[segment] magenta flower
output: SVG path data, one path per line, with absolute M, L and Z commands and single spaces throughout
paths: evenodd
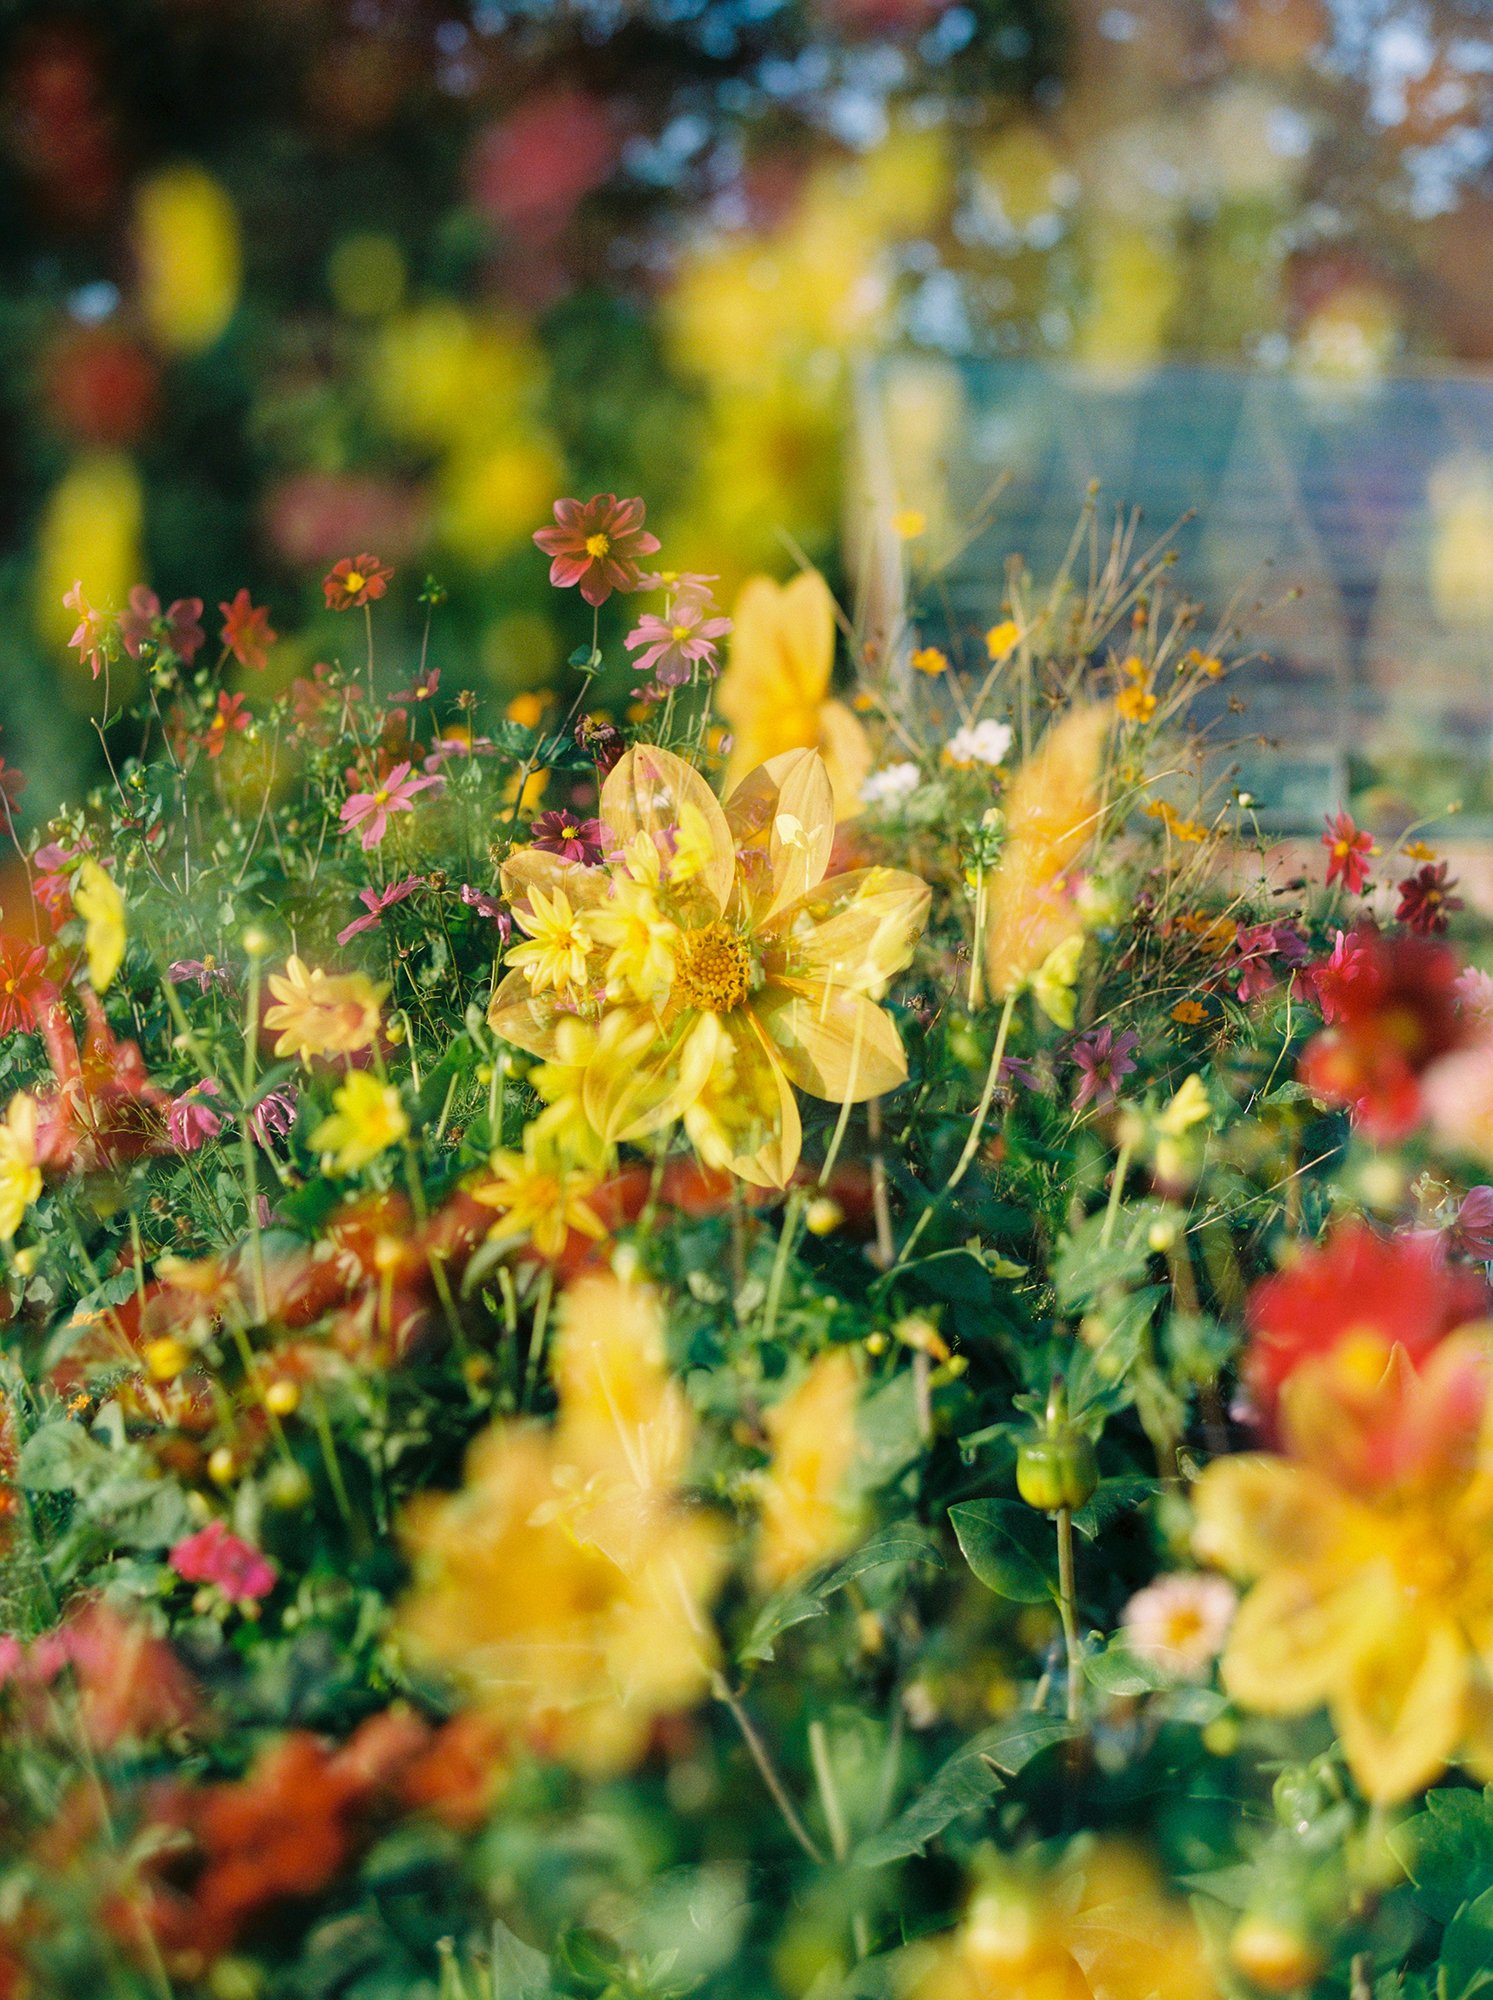
M 354 920 L 337 934 L 337 944 L 346 945 L 353 937 L 379 927 L 383 913 L 409 896 L 423 884 L 423 876 L 411 875 L 381 891 L 369 887 L 359 892 L 359 900 L 364 904 L 367 914 Z
M 125 651 L 138 660 L 143 642 L 155 640 L 190 665 L 206 638 L 201 621 L 204 605 L 200 598 L 176 599 L 163 614 L 159 597 L 144 585 L 135 585 L 129 593 L 129 609 L 119 617 L 119 630 Z
M 247 1114 L 250 1128 L 261 1147 L 269 1151 L 273 1139 L 287 1135 L 294 1125 L 296 1116 L 296 1103 L 293 1095 L 288 1091 L 277 1090 L 266 1093 Z
M 1469 1256 L 1483 1262 L 1493 1262 L 1493 1186 L 1480 1185 L 1472 1187 L 1463 1198 L 1450 1233 L 1454 1246 Z
M 498 926 L 502 942 L 506 945 L 513 929 L 511 916 L 502 907 L 498 898 L 489 893 L 480 891 L 470 884 L 463 884 L 460 891 L 460 900 L 480 916 L 493 922 Z
M 215 1080 L 208 1078 L 173 1100 L 169 1108 L 167 1122 L 168 1137 L 172 1146 L 182 1153 L 195 1152 L 209 1141 L 218 1137 L 224 1129 L 224 1120 L 205 1100 L 221 1095 L 220 1087 Z
M 171 1568 L 186 1582 L 216 1585 L 232 1603 L 253 1602 L 269 1594 L 279 1577 L 276 1566 L 258 1550 L 232 1533 L 221 1519 L 215 1519 L 200 1530 L 184 1538 L 171 1549 L 168 1559 Z
M 441 670 L 437 667 L 421 669 L 408 688 L 398 691 L 390 698 L 396 702 L 408 701 L 418 704 L 430 701 L 438 691 L 441 679 Z
M 1291 969 L 1305 962 L 1308 947 L 1302 936 L 1288 925 L 1268 923 L 1254 926 L 1236 925 L 1235 958 L 1231 970 L 1237 979 L 1236 994 L 1241 1003 L 1248 1003 L 1273 989 L 1278 969 Z
M 110 638 L 115 624 L 112 616 L 91 606 L 84 595 L 80 578 L 62 599 L 64 607 L 75 614 L 79 621 L 67 644 L 78 652 L 80 661 L 90 664 L 94 680 L 107 662 Z
M 496 748 L 492 739 L 484 736 L 468 737 L 463 734 L 434 738 L 431 753 L 423 760 L 426 773 L 439 774 L 446 763 L 452 759 L 494 755 Z
M 537 849 L 571 861 L 594 865 L 602 860 L 605 848 L 605 830 L 597 818 L 583 819 L 564 809 L 547 812 L 537 817 L 531 826 L 531 845 Z
M 210 961 L 198 960 L 173 961 L 168 968 L 168 976 L 173 984 L 197 983 L 200 993 L 206 994 L 212 985 L 217 984 L 226 988 L 231 985 L 231 978 L 227 968 Z
M 415 796 L 439 781 L 429 776 L 412 777 L 410 762 L 402 761 L 392 769 L 375 790 L 353 793 L 342 806 L 340 816 L 342 825 L 349 830 L 361 829 L 360 844 L 366 852 L 380 844 L 387 831 L 391 813 L 413 810 Z
M 645 613 L 623 643 L 629 651 L 643 648 L 634 664 L 638 672 L 655 672 L 658 684 L 666 688 L 685 686 L 701 665 L 713 676 L 718 670 L 716 641 L 731 630 L 731 620 L 718 614 L 709 594 L 681 591 L 674 599 L 665 617 Z
M 1071 1061 L 1082 1073 L 1073 1098 L 1073 1108 L 1076 1113 L 1091 1104 L 1097 1109 L 1112 1103 L 1118 1094 L 1120 1082 L 1137 1068 L 1132 1052 L 1139 1046 L 1139 1035 L 1127 1029 L 1117 1036 L 1111 1026 L 1107 1024 L 1074 1044 L 1070 1052 Z

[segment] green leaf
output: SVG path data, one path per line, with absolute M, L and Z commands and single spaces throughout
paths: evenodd
M 824 1600 L 873 1569 L 893 1563 L 920 1561 L 943 1567 L 943 1560 L 926 1530 L 913 1521 L 891 1523 L 815 1581 L 778 1592 L 763 1605 L 737 1657 L 743 1663 L 773 1659 L 775 1640 L 795 1625 L 828 1614 Z
M 1047 1602 L 1055 1593 L 1046 1566 L 1051 1556 L 1050 1534 L 1044 1522 L 1022 1503 L 1000 1500 L 961 1503 L 950 1509 L 950 1520 L 964 1556 L 978 1579 L 998 1596 L 1020 1603 Z
M 1121 1641 L 1115 1640 L 1101 1650 L 1086 1653 L 1084 1668 L 1088 1680 L 1103 1693 L 1118 1697 L 1135 1697 L 1174 1686 L 1174 1678 L 1154 1664 L 1137 1658 Z
M 920 1853 L 961 1814 L 986 1804 L 1005 1780 L 1014 1777 L 1041 1752 L 1071 1735 L 1070 1725 L 1056 1718 L 1027 1713 L 1009 1719 L 976 1736 L 942 1766 L 918 1797 L 886 1829 L 862 1842 L 851 1858 L 855 1864 L 871 1869 Z
M 1103 1478 L 1090 1501 L 1073 1514 L 1073 1525 L 1087 1540 L 1093 1540 L 1104 1526 L 1123 1513 L 1139 1508 L 1161 1490 L 1159 1480 L 1143 1475 L 1124 1474 Z
M 58 1492 L 74 1491 L 106 1469 L 110 1454 L 73 1420 L 61 1420 L 42 1425 L 27 1440 L 20 1454 L 18 1468 L 20 1484 L 31 1491 Z
M 495 1920 L 492 1933 L 491 1958 L 491 1989 L 494 2000 L 549 2000 L 554 1990 L 548 1960 L 545 1955 L 525 1942 L 500 1921 Z
M 1493 1888 L 1489 1888 L 1456 1913 L 1443 1936 L 1439 1968 L 1441 1976 L 1440 1987 L 1447 2000 L 1481 2000 L 1493 1993 Z
M 1431 1791 L 1425 1798 L 1425 1809 L 1393 1830 L 1388 1837 L 1389 1845 L 1414 1887 L 1416 1901 L 1434 1920 L 1446 1924 L 1493 1878 L 1493 1786 L 1480 1793 L 1467 1788 L 1449 1787 Z

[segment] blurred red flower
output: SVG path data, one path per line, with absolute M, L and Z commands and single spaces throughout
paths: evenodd
M 362 554 L 354 558 L 344 558 L 338 561 L 322 581 L 327 608 L 337 611 L 345 611 L 382 599 L 394 574 L 393 570 L 385 566 L 373 554 Z
M 1455 878 L 1448 879 L 1448 863 L 1426 863 L 1414 874 L 1396 885 L 1400 899 L 1395 916 L 1413 931 L 1423 934 L 1443 933 L 1448 929 L 1448 915 L 1464 907 L 1463 900 L 1450 892 L 1457 886 Z
M 1464 1042 L 1468 1026 L 1458 1007 L 1459 960 L 1450 948 L 1423 937 L 1401 933 L 1386 936 L 1367 923 L 1341 935 L 1331 960 L 1311 968 L 1309 978 L 1328 1026 L 1305 1047 L 1298 1068 L 1299 1079 L 1322 1100 L 1350 1108 L 1366 1135 L 1383 1140 L 1398 1140 L 1414 1129 L 1423 1114 L 1420 1078 L 1431 1062 Z
M 222 640 L 225 647 L 243 667 L 257 671 L 266 668 L 269 649 L 279 637 L 270 627 L 268 608 L 253 606 L 248 588 L 241 588 L 232 600 L 218 605 L 224 620 Z

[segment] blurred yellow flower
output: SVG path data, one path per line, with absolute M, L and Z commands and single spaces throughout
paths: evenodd
M 989 923 L 986 938 L 986 970 L 991 993 L 999 999 L 1018 989 L 1081 925 L 1081 913 L 1065 879 L 1098 831 L 1101 814 L 1101 776 L 1111 711 L 1097 704 L 1073 710 L 1053 726 L 1011 782 L 1005 804 L 1007 839 L 988 889 Z
M 1186 1903 L 1166 1892 L 1150 1862 L 1129 1847 L 1108 1841 L 1078 1846 L 1048 1878 L 1012 1863 L 973 1894 L 964 1922 L 951 1937 L 923 1944 L 910 1953 L 901 1993 L 910 2000 L 1219 2000 L 1202 1936 Z
M 931 677 L 940 675 L 947 671 L 949 663 L 947 656 L 937 646 L 914 649 L 910 657 L 910 663 L 914 670 Z
M 311 1143 L 319 1152 L 333 1154 L 333 1169 L 342 1175 L 359 1171 L 407 1135 L 410 1126 L 397 1089 L 365 1071 L 352 1071 L 333 1094 L 333 1112 L 321 1121 L 311 1136 Z
M 268 987 L 276 1004 L 265 1010 L 265 1027 L 279 1035 L 273 1051 L 278 1058 L 294 1053 L 303 1064 L 314 1057 L 351 1054 L 371 1045 L 379 1032 L 381 1003 L 388 990 L 387 985 L 376 985 L 361 974 L 335 975 L 309 967 L 295 954 L 287 962 L 284 973 L 269 975 Z
M 1006 619 L 991 627 L 985 635 L 986 647 L 991 663 L 998 664 L 1008 658 L 1014 651 L 1020 640 L 1020 628 L 1014 620 Z
M 1351 1404 L 1328 1379 L 1332 1361 L 1308 1364 L 1287 1382 L 1280 1407 L 1283 1454 L 1228 1457 L 1210 1464 L 1194 1488 L 1196 1552 L 1252 1585 L 1237 1615 L 1222 1663 L 1224 1686 L 1241 1705 L 1270 1715 L 1299 1715 L 1326 1705 L 1355 1780 L 1367 1798 L 1391 1804 L 1430 1784 L 1450 1761 L 1462 1760 L 1485 1782 L 1493 1781 L 1493 1411 L 1486 1329 L 1450 1335 L 1416 1371 L 1398 1348 L 1385 1358 L 1381 1377 Z M 1366 1476 L 1364 1469 L 1382 1467 L 1390 1441 L 1404 1463 L 1389 1477 Z
M 1076 1019 L 1076 996 L 1074 991 L 1084 947 L 1084 937 L 1081 931 L 1065 939 L 1053 949 L 1032 974 L 1030 982 L 1033 997 L 1044 1014 L 1058 1027 L 1071 1031 Z
M 860 810 L 860 788 L 873 763 L 869 740 L 855 715 L 830 693 L 835 645 L 835 607 L 827 586 L 819 573 L 808 570 L 783 587 L 767 577 L 750 578 L 736 599 L 727 665 L 716 688 L 716 706 L 733 730 L 733 746 L 727 770 L 727 786 L 738 784 L 756 766 L 784 751 L 815 748 L 823 757 L 832 788 L 836 818 L 845 819 Z
M 156 341 L 173 352 L 197 353 L 211 346 L 224 331 L 237 305 L 241 275 L 239 224 L 231 199 L 221 185 L 201 167 L 182 163 L 161 170 L 142 182 L 136 192 L 134 222 L 140 310 Z
M 907 1073 L 894 1023 L 877 1003 L 891 977 L 907 963 L 928 911 L 928 885 L 901 871 L 871 867 L 824 882 L 833 835 L 832 797 L 824 763 L 811 751 L 786 752 L 750 774 L 723 808 L 698 772 L 670 751 L 638 745 L 608 775 L 598 809 L 621 853 L 605 867 L 583 867 L 531 847 L 504 863 L 503 886 L 524 929 L 556 923 L 557 897 L 566 899 L 565 955 L 534 956 L 508 972 L 489 1005 L 489 1023 L 504 1039 L 547 1061 L 563 1061 L 562 1024 L 582 1017 L 597 1027 L 581 1090 L 587 1118 L 608 1147 L 683 1121 L 700 1158 L 760 1186 L 785 1186 L 798 1160 L 802 1132 L 792 1085 L 834 1102 L 858 1102 L 896 1087 Z
M 111 875 L 90 856 L 81 861 L 73 888 L 73 903 L 84 924 L 84 939 L 90 984 L 97 993 L 103 994 L 114 980 L 124 955 L 126 935 L 124 902 Z
M 849 1351 L 839 1347 L 817 1358 L 796 1388 L 764 1415 L 773 1454 L 759 1486 L 761 1529 L 756 1568 L 765 1588 L 778 1588 L 806 1570 L 841 1554 L 854 1541 L 859 1520 L 850 1483 L 857 1452 L 855 1417 L 860 1382 Z
M 561 1413 L 550 1431 L 516 1422 L 496 1425 L 476 1441 L 468 1456 L 465 1483 L 455 1496 L 424 1495 L 407 1512 L 403 1530 L 415 1577 L 400 1618 L 411 1654 L 463 1682 L 474 1702 L 500 1723 L 529 1730 L 535 1746 L 596 1772 L 626 1769 L 644 1753 L 654 1717 L 689 1706 L 706 1693 L 717 1650 L 706 1613 L 724 1566 L 721 1525 L 680 1499 L 677 1487 L 693 1444 L 688 1408 L 664 1365 L 661 1315 L 654 1294 L 609 1276 L 579 1280 L 561 1301 L 554 1367 Z
M 21 1092 L 12 1097 L 0 1128 L 0 1240 L 8 1244 L 13 1240 L 29 1207 L 39 1198 L 42 1190 L 42 1178 L 37 1157 L 37 1102 L 29 1093 Z
M 143 567 L 140 551 L 145 503 L 138 473 L 127 457 L 91 452 L 79 458 L 63 475 L 46 499 L 39 522 L 32 603 L 37 631 L 51 643 L 64 646 L 78 621 L 63 599 L 79 581 L 87 598 L 100 607 L 122 608 Z M 128 665 L 116 665 L 116 684 Z

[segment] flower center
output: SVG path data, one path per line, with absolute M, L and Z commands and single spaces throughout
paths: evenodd
M 611 545 L 610 537 L 601 531 L 588 537 L 585 544 L 588 555 L 594 560 L 600 560 L 608 555 Z
M 687 640 L 690 635 L 690 627 L 676 622 L 671 628 L 672 639 L 677 643 Z
M 721 920 L 685 935 L 681 944 L 675 989 L 684 1005 L 714 1012 L 728 1012 L 744 1004 L 751 991 L 751 958 L 746 942 Z
M 359 571 L 353 570 L 348 572 L 344 580 L 344 587 L 349 594 L 354 594 L 364 588 L 367 580 Z
M 386 788 L 381 788 L 373 794 L 375 804 L 381 806 L 387 804 L 390 798 L 390 791 Z

